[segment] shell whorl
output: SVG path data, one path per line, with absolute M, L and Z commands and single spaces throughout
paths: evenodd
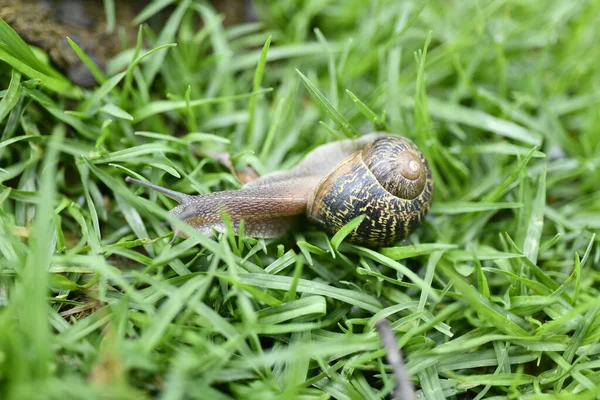
M 412 142 L 400 137 L 391 136 L 378 139 L 361 151 L 356 152 L 339 164 L 337 168 L 324 178 L 320 182 L 312 193 L 308 205 L 307 214 L 309 219 L 333 234 L 352 219 L 364 214 L 366 219 L 347 237 L 350 242 L 371 246 L 389 245 L 404 238 L 414 230 L 425 216 L 431 202 L 433 189 L 431 172 L 427 163 L 422 154 Z
M 367 167 L 376 178 L 383 188 L 393 195 L 400 198 L 410 200 L 414 199 L 420 195 L 424 190 L 428 178 L 427 174 L 428 170 L 428 166 L 421 153 L 412 142 L 394 137 L 387 137 L 378 140 L 368 147 L 363 150 L 362 158 Z

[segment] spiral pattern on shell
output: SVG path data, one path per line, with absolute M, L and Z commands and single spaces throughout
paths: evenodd
M 310 220 L 319 225 L 332 234 L 336 232 L 352 219 L 364 214 L 365 218 L 358 227 L 351 232 L 347 241 L 372 247 L 389 245 L 405 238 L 416 228 L 425 216 L 430 206 L 433 190 L 431 171 L 423 155 L 410 140 L 399 137 L 389 136 L 378 139 L 371 145 L 347 158 L 333 171 L 320 182 L 312 193 L 308 205 L 307 215 Z

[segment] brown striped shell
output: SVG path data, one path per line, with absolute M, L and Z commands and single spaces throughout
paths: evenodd
M 354 218 L 364 214 L 365 218 L 357 228 L 347 237 L 347 241 L 372 247 L 389 245 L 405 238 L 417 227 L 428 211 L 432 198 L 433 188 L 431 171 L 422 154 L 412 142 L 405 138 L 388 136 L 378 139 L 361 151 L 356 152 L 343 161 L 317 185 L 311 194 L 308 203 L 307 215 L 310 220 L 333 234 Z

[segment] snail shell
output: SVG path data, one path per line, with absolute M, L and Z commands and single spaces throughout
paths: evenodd
M 364 214 L 365 218 L 356 229 L 351 232 L 347 239 L 354 243 L 371 246 L 389 245 L 404 238 L 417 227 L 428 211 L 431 201 L 433 189 L 431 171 L 422 154 L 413 143 L 404 138 L 394 137 L 384 137 L 377 140 L 344 160 L 320 182 L 312 193 L 308 202 L 307 215 L 311 221 L 321 226 L 332 235 L 352 219 Z

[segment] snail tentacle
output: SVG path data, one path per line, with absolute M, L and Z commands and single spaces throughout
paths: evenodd
M 140 186 L 146 187 L 158 192 L 176 201 L 181 204 L 185 203 L 192 196 L 179 192 L 156 185 L 148 182 L 143 181 L 127 176 L 124 180 L 129 183 L 134 183 Z

